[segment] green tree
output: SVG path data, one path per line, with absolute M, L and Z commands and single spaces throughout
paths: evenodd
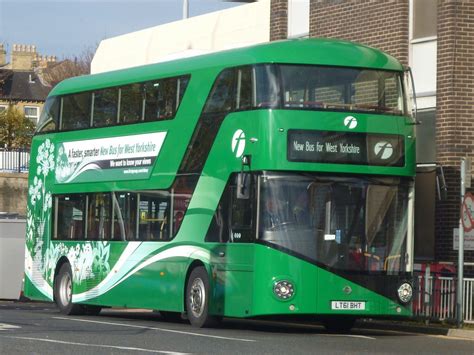
M 26 118 L 22 112 L 11 105 L 5 110 L 0 113 L 0 145 L 6 148 L 26 148 L 30 146 L 32 137 L 35 129 L 35 124 L 30 119 Z

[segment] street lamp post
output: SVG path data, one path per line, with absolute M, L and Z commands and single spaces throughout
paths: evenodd
M 183 8 L 182 12 L 183 16 L 183 19 L 187 19 L 189 16 L 189 0 L 183 0 Z

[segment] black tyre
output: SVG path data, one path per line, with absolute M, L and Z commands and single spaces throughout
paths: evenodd
M 84 313 L 87 315 L 93 315 L 93 316 L 97 315 L 101 312 L 102 308 L 103 307 L 98 306 L 88 305 L 83 305 L 82 308 L 84 309 Z
M 355 323 L 356 319 L 355 318 L 343 317 L 332 317 L 324 320 L 323 323 L 327 331 L 331 333 L 349 333 L 353 327 Z
M 216 325 L 218 322 L 218 318 L 214 316 L 209 315 L 208 310 L 209 309 L 210 293 L 209 279 L 208 274 L 205 268 L 201 266 L 193 269 L 188 280 L 186 290 L 186 305 L 187 315 L 191 325 L 201 328 L 202 327 L 210 327 Z
M 159 311 L 160 315 L 161 315 L 162 319 L 168 322 L 182 322 L 183 320 L 180 312 L 163 311 Z
M 72 295 L 73 291 L 72 274 L 70 265 L 68 263 L 64 263 L 60 268 L 58 273 L 55 278 L 54 285 L 54 299 L 61 313 L 68 315 L 73 315 L 84 314 L 85 310 L 83 306 L 72 303 Z

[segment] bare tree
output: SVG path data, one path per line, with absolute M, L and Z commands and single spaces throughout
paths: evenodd
M 90 74 L 91 62 L 93 58 L 95 51 L 96 47 L 91 47 L 84 50 L 79 56 L 71 58 L 67 58 L 63 60 L 53 64 L 42 70 L 42 75 L 45 81 L 53 87 L 63 80 L 72 77 Z

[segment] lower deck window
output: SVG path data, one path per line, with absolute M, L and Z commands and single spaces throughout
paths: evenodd
M 86 204 L 84 195 L 58 195 L 55 199 L 55 209 L 56 213 L 55 224 L 55 231 L 54 238 L 64 240 L 79 240 L 84 239 L 84 233 L 85 211 Z
M 98 193 L 98 194 L 89 195 L 88 208 L 87 235 L 87 239 L 94 240 L 106 240 L 110 238 L 111 234 L 111 207 L 110 194 L 106 193 Z
M 170 208 L 169 198 L 163 193 L 140 193 L 139 212 L 139 240 L 169 240 L 170 234 L 169 222 Z
M 172 228 L 170 228 L 171 204 L 170 192 L 166 191 L 152 191 L 126 192 L 106 192 L 86 194 L 55 195 L 54 232 L 53 239 L 60 240 L 94 240 L 133 241 L 166 241 L 172 239 Z

